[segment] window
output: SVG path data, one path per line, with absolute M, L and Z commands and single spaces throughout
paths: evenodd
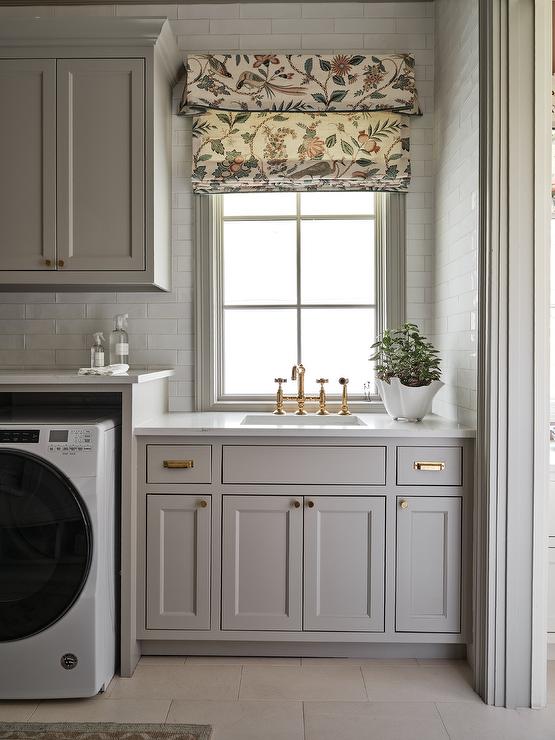
M 402 196 L 396 194 L 304 192 L 197 196 L 197 405 L 198 409 L 224 408 L 270 408 L 275 398 L 275 377 L 290 378 L 292 365 L 302 361 L 306 368 L 305 393 L 317 393 L 316 378 L 328 378 L 327 392 L 329 400 L 340 397 L 339 376 L 348 376 L 351 402 L 366 400 L 365 385 L 371 380 L 370 346 L 384 326 L 402 323 L 404 298 L 404 264 L 402 244 Z M 286 393 L 295 393 L 294 384 L 289 380 Z

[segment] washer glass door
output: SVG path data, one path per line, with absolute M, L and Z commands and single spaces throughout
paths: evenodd
M 90 566 L 92 550 L 92 533 L 86 509 L 76 489 L 63 474 L 47 462 L 27 452 L 13 449 L 0 449 L 0 642 L 15 640 L 34 635 L 55 623 L 69 610 L 79 595 L 86 581 Z

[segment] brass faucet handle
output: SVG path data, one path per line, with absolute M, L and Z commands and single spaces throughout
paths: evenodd
M 340 385 L 346 386 L 349 382 L 349 379 L 344 377 L 340 377 L 338 381 Z
M 341 407 L 338 413 L 342 416 L 346 416 L 352 414 L 349 410 L 348 404 L 347 389 L 347 384 L 349 383 L 349 379 L 345 377 L 340 377 L 338 381 L 342 388 Z
M 282 378 L 278 377 L 279 378 L 275 378 L 274 382 L 280 384 L 288 382 L 286 378 Z
M 316 379 L 316 383 L 318 383 L 322 385 L 329 382 L 329 379 L 321 378 L 320 379 Z

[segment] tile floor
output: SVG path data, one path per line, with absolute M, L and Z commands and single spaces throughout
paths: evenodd
M 494 709 L 484 706 L 471 689 L 468 666 L 461 661 L 261 658 L 144 657 L 131 679 L 115 678 L 104 695 L 86 700 L 28 702 L 0 702 L 0 721 L 92 721 L 202 723 L 213 724 L 213 740 L 555 740 L 555 661 L 549 664 L 549 699 L 552 704 L 544 711 Z

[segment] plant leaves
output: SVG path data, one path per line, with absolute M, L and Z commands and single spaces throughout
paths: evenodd
M 333 75 L 332 79 L 334 83 L 341 86 L 345 86 L 345 81 L 343 77 L 339 75 Z
M 343 100 L 347 94 L 347 91 L 342 91 L 336 90 L 334 91 L 333 91 L 330 98 L 330 102 L 339 102 Z
M 321 103 L 325 105 L 327 104 L 327 101 L 325 97 L 322 93 L 313 93 L 312 96 L 314 100 Z
M 344 153 L 350 156 L 354 156 L 354 151 L 352 146 L 349 143 L 342 139 L 341 142 L 341 147 Z
M 313 67 L 313 59 L 314 58 L 310 57 L 305 61 L 304 68 L 307 75 L 311 75 Z
M 351 65 L 356 66 L 360 64 L 364 61 L 365 57 L 361 55 L 355 55 L 351 57 L 349 61 Z
M 331 148 L 332 147 L 336 144 L 337 138 L 336 134 L 332 134 L 326 138 L 325 143 L 327 148 Z
M 221 140 L 217 139 L 211 141 L 211 149 L 215 152 L 221 155 L 225 155 L 225 150 Z
M 319 59 L 319 65 L 322 71 L 330 71 L 331 69 L 331 63 L 328 61 L 323 59 Z

